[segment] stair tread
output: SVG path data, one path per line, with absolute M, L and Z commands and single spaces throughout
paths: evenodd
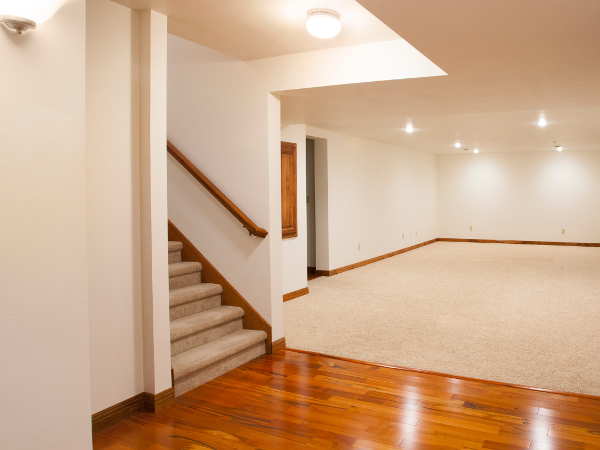
M 172 342 L 185 337 L 234 320 L 243 317 L 244 313 L 243 309 L 239 307 L 229 306 L 221 306 L 204 311 L 171 321 L 170 334 Z
M 175 241 L 168 241 L 168 250 L 169 252 L 178 251 L 182 250 L 183 246 L 181 242 Z
M 192 273 L 199 272 L 202 270 L 202 265 L 197 262 L 183 261 L 185 262 L 181 262 L 173 263 L 169 264 L 169 276 L 170 278 L 184 275 Z
M 169 298 L 170 307 L 178 306 L 187 303 L 200 300 L 221 294 L 223 290 L 221 285 L 210 283 L 202 283 L 171 290 Z
M 174 370 L 175 380 L 191 374 L 234 355 L 263 341 L 267 338 L 266 332 L 259 330 L 250 330 L 244 329 L 235 332 L 223 337 L 186 351 L 172 357 L 172 366 Z

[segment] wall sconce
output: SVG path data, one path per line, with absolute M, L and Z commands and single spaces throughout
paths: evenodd
M 21 17 L 16 16 L 4 15 L 0 15 L 0 22 L 4 23 L 8 28 L 14 30 L 17 34 L 21 34 L 28 29 L 32 29 L 36 28 L 36 22 L 32 20 Z
M 52 17 L 62 6 L 70 0 L 0 0 L 0 22 L 5 24 L 9 29 L 14 30 L 17 34 L 21 34 L 29 29 L 35 29 L 36 26 Z

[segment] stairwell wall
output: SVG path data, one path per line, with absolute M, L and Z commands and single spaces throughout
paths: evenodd
M 168 139 L 256 224 L 270 232 L 265 239 L 252 237 L 229 212 L 169 155 L 168 162 L 168 198 L 169 218 L 226 278 L 273 327 L 273 340 L 282 337 L 281 246 L 280 165 L 280 149 L 279 98 L 270 94 L 264 80 L 245 62 L 169 34 L 168 39 Z

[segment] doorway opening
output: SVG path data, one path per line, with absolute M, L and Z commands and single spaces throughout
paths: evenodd
M 307 220 L 307 272 L 309 281 L 318 277 L 316 270 L 316 222 L 315 199 L 315 143 L 313 139 L 307 138 L 306 143 L 306 208 L 307 212 L 306 216 Z

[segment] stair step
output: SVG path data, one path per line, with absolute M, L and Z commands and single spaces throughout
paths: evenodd
M 209 283 L 202 283 L 199 284 L 171 290 L 169 297 L 169 303 L 171 308 L 188 303 L 208 298 L 221 294 L 223 290 L 221 285 Z
M 171 321 L 170 333 L 171 341 L 172 342 L 231 321 L 243 317 L 245 311 L 241 308 L 232 306 L 220 306 L 215 308 L 185 317 Z
M 169 264 L 181 262 L 182 260 L 182 258 L 181 251 L 174 251 L 168 253 L 168 262 Z
M 197 262 L 184 261 L 186 262 L 180 262 L 169 264 L 169 277 L 171 278 L 175 277 L 189 274 L 199 272 L 202 270 L 202 265 Z
M 243 329 L 189 350 L 172 357 L 172 365 L 174 372 L 175 381 L 182 379 L 211 366 L 215 364 L 266 340 L 267 335 L 264 331 Z
M 184 317 L 171 322 L 171 353 L 172 357 L 193 348 L 201 346 L 235 332 L 243 329 L 243 322 L 242 318 L 244 313 L 243 309 L 230 306 L 219 306 L 210 310 Z
M 168 241 L 168 250 L 169 252 L 180 251 L 183 249 L 183 245 L 181 242 L 175 241 Z

